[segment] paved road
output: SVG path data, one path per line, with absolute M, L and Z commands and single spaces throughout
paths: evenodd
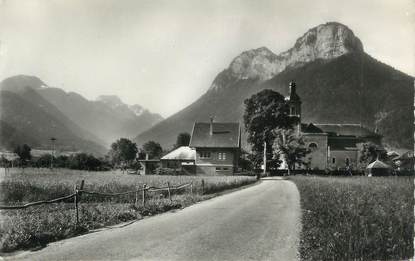
M 179 211 L 166 213 L 139 221 L 123 227 L 110 229 L 73 238 L 54 243 L 39 251 L 33 252 L 26 252 L 13 257 L 13 259 L 42 260 L 188 260 L 297 260 L 297 250 L 299 242 L 300 220 L 299 194 L 297 188 L 291 181 L 272 179 L 263 181 L 259 184 L 202 202 Z

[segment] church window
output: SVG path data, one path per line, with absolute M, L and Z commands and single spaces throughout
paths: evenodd
M 310 143 L 309 146 L 309 148 L 313 151 L 317 149 L 317 147 L 318 147 L 316 143 L 312 142 L 314 143 Z
M 332 164 L 335 164 L 336 162 L 336 158 L 334 156 L 332 159 Z

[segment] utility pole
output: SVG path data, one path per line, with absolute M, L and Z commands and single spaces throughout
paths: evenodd
M 264 150 L 263 154 L 264 152 L 263 156 L 264 168 L 263 173 L 265 177 L 266 174 L 267 161 L 266 156 L 266 144 L 267 144 L 264 138 Z
M 51 160 L 50 168 L 53 169 L 53 160 L 55 153 L 55 144 L 56 138 L 53 137 L 50 139 L 52 143 L 52 147 Z

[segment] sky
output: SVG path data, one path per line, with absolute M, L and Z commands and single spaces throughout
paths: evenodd
M 0 80 L 17 74 L 34 75 L 44 81 L 47 85 L 78 93 L 91 100 L 100 95 L 118 95 L 126 104 L 139 104 L 166 117 L 186 107 L 207 91 L 215 76 L 229 65 L 231 61 L 243 51 L 264 46 L 277 54 L 291 48 L 297 39 L 309 29 L 323 23 L 336 21 L 347 25 L 363 43 L 365 51 L 377 59 L 413 76 L 415 75 L 415 0 L 312 0 L 133 0 L 0 0 Z

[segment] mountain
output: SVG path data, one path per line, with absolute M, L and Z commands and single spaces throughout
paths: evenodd
M 152 126 L 163 118 L 159 115 L 152 113 L 138 105 L 127 106 L 117 96 L 101 96 L 95 101 L 91 101 L 74 92 L 66 92 L 61 89 L 48 86 L 36 77 L 23 75 L 19 75 L 3 80 L 0 85 L 1 89 L 0 103 L 1 113 L 0 132 L 1 146 L 10 149 L 18 144 L 25 143 L 37 148 L 50 148 L 50 137 L 57 137 L 56 146 L 62 150 L 81 150 L 99 154 L 105 153 L 110 143 L 121 137 L 128 137 L 132 138 L 138 133 Z
M 49 102 L 37 93 L 36 89 L 29 87 L 20 87 L 13 89 L 6 86 L 0 92 L 0 106 L 1 110 L 0 121 L 0 146 L 8 149 L 12 149 L 17 145 L 26 143 L 33 147 L 43 149 L 50 149 L 51 145 L 50 138 L 53 137 L 57 138 L 56 145 L 59 149 L 72 151 L 77 150 L 81 150 L 100 155 L 105 153 L 106 149 L 99 143 L 103 143 L 91 133 L 81 128 L 72 121 Z
M 339 23 L 331 22 L 312 28 L 297 40 L 292 48 L 278 55 L 263 47 L 244 52 L 233 60 L 228 67 L 216 76 L 207 92 L 192 104 L 146 131 L 137 136 L 136 141 L 140 145 L 149 140 L 159 141 L 164 147 L 169 147 L 173 144 L 178 133 L 185 131 L 191 132 L 194 121 L 207 121 L 213 115 L 217 121 L 239 121 L 243 124 L 244 100 L 262 89 L 272 89 L 286 95 L 288 91 L 288 83 L 293 79 L 297 84 L 297 90 L 302 100 L 303 122 L 326 123 L 361 123 L 371 129 L 377 129 L 384 137 L 384 142 L 391 147 L 413 148 L 413 139 L 412 98 L 414 97 L 413 78 L 373 58 L 364 52 L 363 44 L 348 27 Z M 245 147 L 247 139 L 242 139 Z
M 150 128 L 156 123 L 163 119 L 160 115 L 152 113 L 144 109 L 141 115 L 137 115 L 134 110 L 124 103 L 116 96 L 109 95 L 105 96 L 99 96 L 97 100 L 93 101 L 88 100 L 76 93 L 71 92 L 67 93 L 59 88 L 43 88 L 37 91 L 72 120 L 80 126 L 83 126 L 102 140 L 104 141 L 104 144 L 107 148 L 113 142 L 121 137 L 133 138 L 138 134 Z M 134 108 L 140 105 L 133 105 Z

